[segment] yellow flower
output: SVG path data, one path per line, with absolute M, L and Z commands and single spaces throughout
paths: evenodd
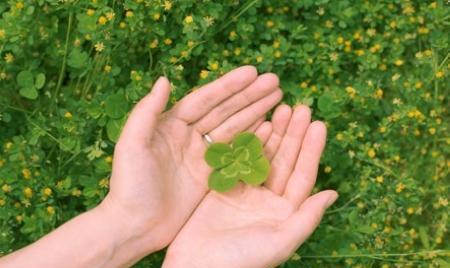
M 351 86 L 347 86 L 345 89 L 348 95 L 352 98 L 354 98 L 356 94 L 356 90 L 352 87 Z
M 98 20 L 98 23 L 102 25 L 105 25 L 107 22 L 107 18 L 103 16 L 100 16 Z
M 110 12 L 106 13 L 106 18 L 111 21 L 112 20 L 115 18 L 115 13 L 113 12 Z
M 134 15 L 133 11 L 128 10 L 127 12 L 126 10 L 125 16 L 128 18 L 130 18 L 134 16 Z
M 260 63 L 263 61 L 263 56 L 257 56 L 256 59 L 257 62 Z
M 404 64 L 404 61 L 400 59 L 398 59 L 393 63 L 397 66 L 400 66 Z
M 53 206 L 47 206 L 47 208 L 46 209 L 48 214 L 53 215 L 55 212 L 55 210 Z
M 98 52 L 99 52 L 103 51 L 105 47 L 103 43 L 104 42 L 98 42 L 93 46 L 95 46 L 95 50 Z
M 442 71 L 438 71 L 437 73 L 436 71 L 436 75 L 435 73 L 436 78 L 442 78 L 444 76 L 444 72 Z
M 404 184 L 400 182 L 400 184 L 399 182 L 396 186 L 396 192 L 399 193 L 403 191 L 406 187 L 406 185 L 404 185 Z
M 25 168 L 26 169 L 22 169 L 22 174 L 25 179 L 30 179 L 31 177 L 31 173 L 29 169 Z
M 6 184 L 5 183 L 2 187 L 3 192 L 6 193 L 7 193 L 11 192 L 12 188 L 10 185 Z
M 164 1 L 163 8 L 164 6 L 164 10 L 166 10 L 166 11 L 171 9 L 172 7 L 173 6 L 171 1 Z
M 105 161 L 108 163 L 112 163 L 113 159 L 112 156 L 107 156 L 106 158 L 105 156 Z
M 331 173 L 332 169 L 330 166 L 326 166 L 324 169 L 324 172 L 327 173 Z
M 369 149 L 367 153 L 370 158 L 374 158 L 376 155 L 376 154 L 375 150 L 371 148 L 372 149 Z
M 237 33 L 235 31 L 231 31 L 229 34 L 229 38 L 232 40 L 233 40 L 237 37 Z
M 33 191 L 30 187 L 26 187 L 25 189 L 24 187 L 23 194 L 26 196 L 24 197 L 31 198 L 33 195 Z
M 20 10 L 24 8 L 24 6 L 23 2 L 17 2 L 15 5 L 16 8 Z
M 66 113 L 65 111 L 64 117 L 68 119 L 71 119 L 72 118 L 72 114 L 68 111 Z
M 5 200 L 0 198 L 0 206 L 4 206 L 6 203 L 6 201 Z
M 126 28 L 126 26 L 127 26 L 125 22 L 120 22 L 119 27 L 122 29 Z
M 270 20 L 269 19 L 266 23 L 266 27 L 270 28 L 274 26 L 274 22 Z
M 379 99 L 381 99 L 383 96 L 383 90 L 380 88 L 378 88 L 375 93 L 375 97 Z
M 112 68 L 110 65 L 105 65 L 104 67 L 104 71 L 107 73 L 111 72 Z
M 421 34 L 428 34 L 430 30 L 426 27 L 421 27 L 418 29 L 418 33 Z
M 376 182 L 380 184 L 384 182 L 384 177 L 382 176 L 378 176 L 375 178 Z
M 364 50 L 363 49 L 359 49 L 355 51 L 355 53 L 357 56 L 361 56 L 365 54 Z
M 91 9 L 88 9 L 86 13 L 88 16 L 91 16 L 95 14 L 95 10 Z
M 220 65 L 216 62 L 214 62 L 210 64 L 210 69 L 214 71 L 217 70 L 218 70 L 219 66 Z
M 11 63 L 13 62 L 15 58 L 13 54 L 11 53 L 6 53 L 4 57 L 4 59 L 6 62 L 7 63 Z
M 52 194 L 52 189 L 48 187 L 44 188 L 43 192 L 45 196 L 51 196 Z
M 406 213 L 410 215 L 414 213 L 414 208 L 410 207 L 408 208 L 407 208 L 406 212 L 408 212 Z
M 156 13 L 153 15 L 153 19 L 156 21 L 159 20 L 161 15 L 159 14 L 161 13 Z
M 81 190 L 80 190 L 76 188 L 72 190 L 71 194 L 76 197 L 82 196 L 80 195 L 82 194 Z
M 206 70 L 202 70 L 200 73 L 200 75 L 199 75 L 201 79 L 204 79 L 208 77 L 209 73 L 210 72 Z
M 192 24 L 193 22 L 193 16 L 189 15 L 190 16 L 186 16 L 184 20 L 185 23 L 188 24 Z
M 431 135 L 434 135 L 436 132 L 436 128 L 429 128 L 428 130 Z
M 21 215 L 17 215 L 16 217 L 16 221 L 20 223 L 22 222 L 23 218 L 23 216 Z
M 336 140 L 341 141 L 344 139 L 344 135 L 342 133 L 338 133 L 336 136 Z
M 274 57 L 276 58 L 280 58 L 282 55 L 282 53 L 278 50 L 274 52 Z
M 418 89 L 422 88 L 423 84 L 423 83 L 419 81 L 420 82 L 416 82 L 415 84 L 415 88 Z
M 102 188 L 108 188 L 109 184 L 109 180 L 106 178 L 104 178 L 99 181 L 99 186 Z
M 4 29 L 0 29 L 0 39 L 4 39 L 6 34 L 6 31 Z
M 237 57 L 238 56 L 241 54 L 241 48 L 237 47 L 239 48 L 235 48 L 234 53 Z
M 165 44 L 167 45 L 171 45 L 173 41 L 169 38 L 166 38 L 164 41 Z

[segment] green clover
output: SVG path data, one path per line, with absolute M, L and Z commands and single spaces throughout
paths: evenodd
M 214 143 L 209 146 L 205 155 L 205 161 L 215 170 L 210 174 L 208 184 L 210 189 L 220 192 L 225 192 L 237 185 L 240 180 L 247 184 L 255 186 L 262 184 L 267 178 L 269 174 L 270 164 L 263 154 L 263 146 L 261 141 L 252 133 L 245 132 L 236 136 L 231 144 L 219 143 Z

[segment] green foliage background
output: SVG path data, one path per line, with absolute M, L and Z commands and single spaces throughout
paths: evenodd
M 159 75 L 168 75 L 174 86 L 171 105 L 196 86 L 207 82 L 238 65 L 254 64 L 260 72 L 274 72 L 280 76 L 285 102 L 290 104 L 305 103 L 312 107 L 315 118 L 327 121 L 329 140 L 320 171 L 317 189 L 334 188 L 340 193 L 339 201 L 326 215 L 321 226 L 284 267 L 448 267 L 449 247 L 448 231 L 450 150 L 448 101 L 449 69 L 448 54 L 449 10 L 447 1 L 411 1 L 389 0 L 376 1 L 282 0 L 221 1 L 89 0 L 9 0 L 0 2 L 0 144 L 0 254 L 5 254 L 32 242 L 62 223 L 96 204 L 106 195 L 114 143 L 129 110 L 145 94 Z M 159 267 L 163 252 L 148 257 L 136 266 Z

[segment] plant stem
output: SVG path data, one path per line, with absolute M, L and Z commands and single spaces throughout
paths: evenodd
M 70 12 L 69 16 L 67 29 L 65 43 L 63 59 L 63 62 L 61 67 L 57 84 L 54 96 L 54 103 L 56 103 L 56 99 L 59 93 L 60 89 L 62 85 L 62 80 L 63 82 L 66 66 L 66 65 L 68 50 L 70 35 L 72 24 L 73 18 L 73 14 L 74 13 Z

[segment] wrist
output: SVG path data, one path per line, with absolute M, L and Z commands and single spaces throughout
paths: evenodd
M 161 249 L 165 246 L 160 244 L 157 236 L 154 232 L 155 230 L 154 225 L 151 220 L 144 223 L 140 222 L 136 218 L 131 218 L 127 212 L 107 197 L 102 203 L 92 210 L 93 212 L 105 228 L 111 239 L 111 246 L 112 256 L 107 266 L 131 266 L 131 265 L 147 255 Z

